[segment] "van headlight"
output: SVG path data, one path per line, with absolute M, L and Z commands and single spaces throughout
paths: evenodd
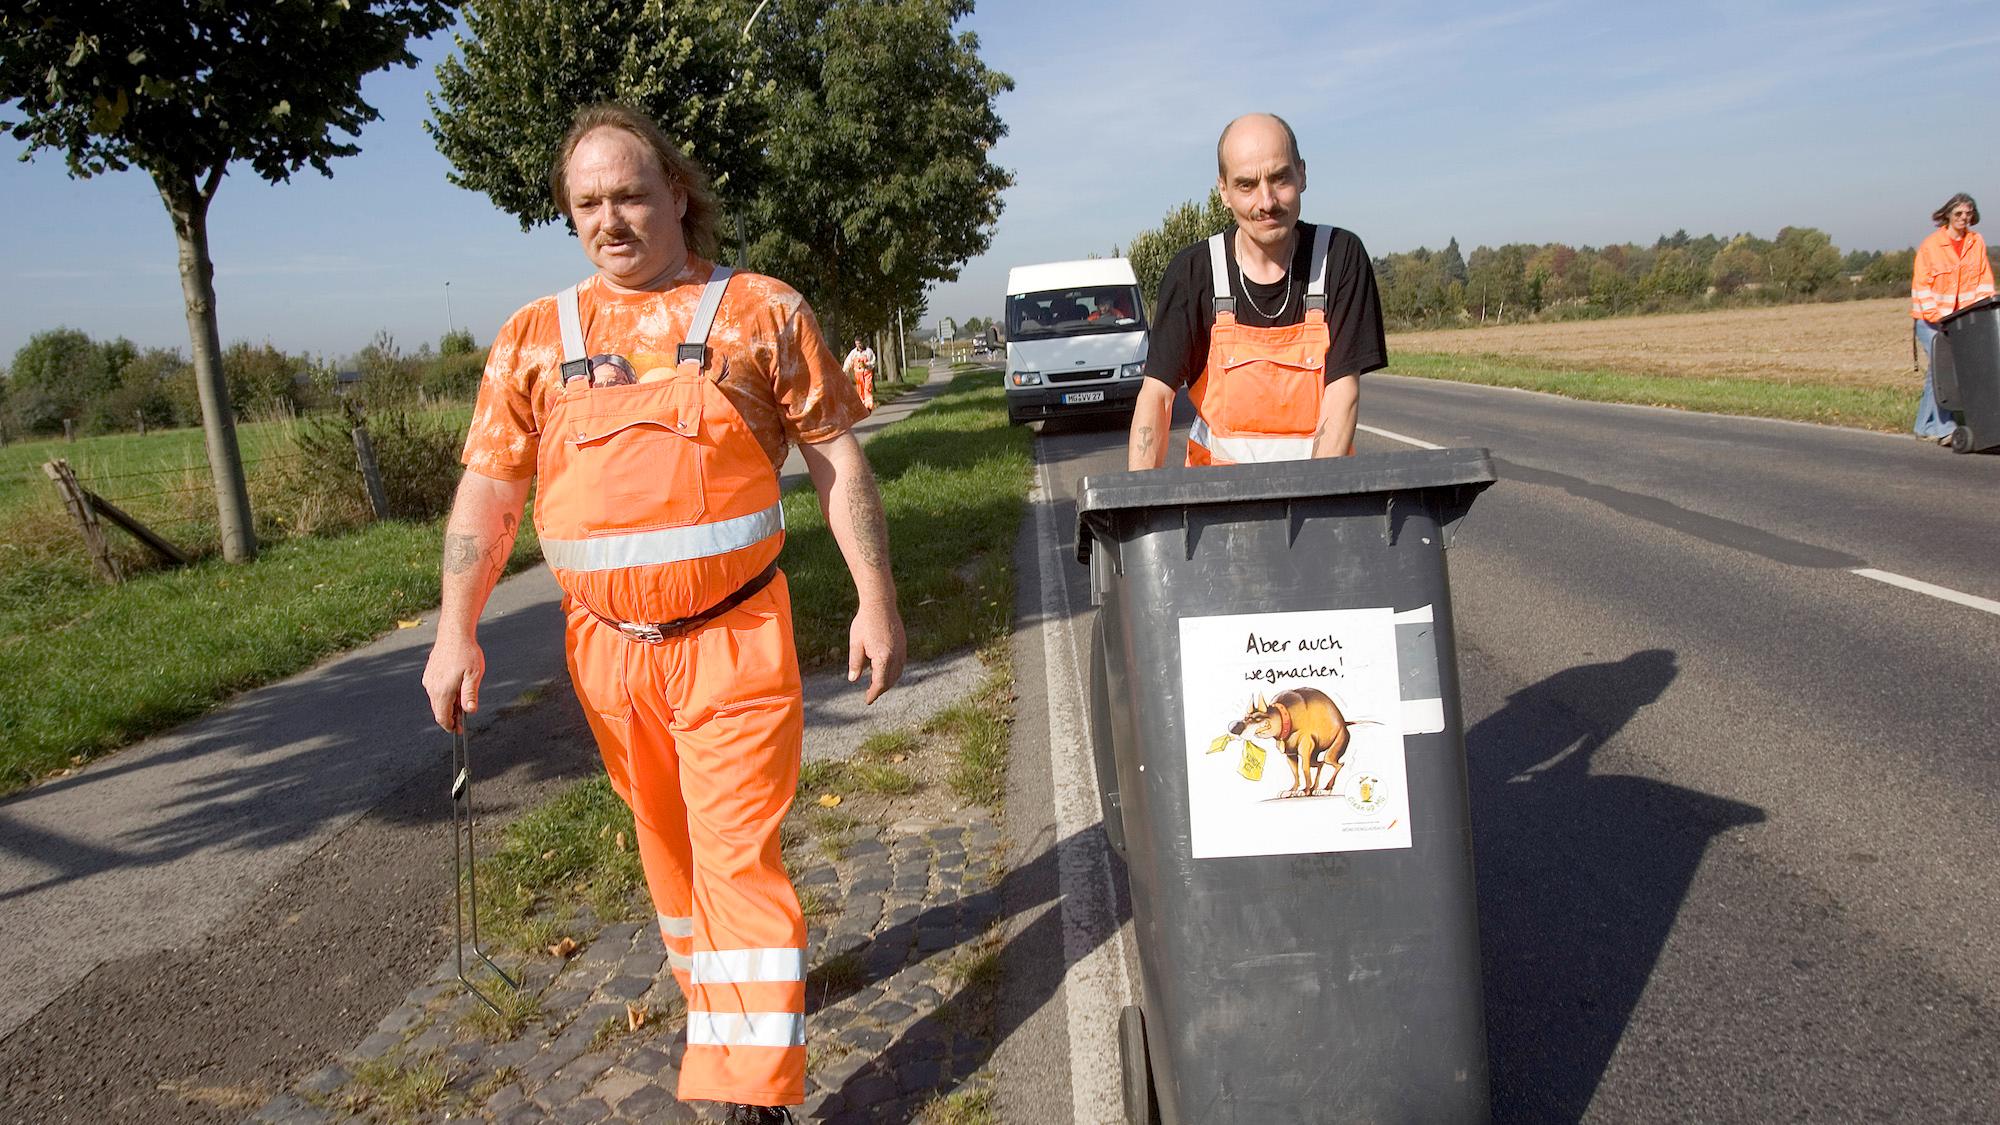
M 1039 372 L 1030 370 L 1016 370 L 1009 375 L 1013 386 L 1020 387 L 1039 385 L 1043 381 Z
M 1119 368 L 1118 375 L 1119 379 L 1139 378 L 1143 375 L 1144 361 L 1123 365 Z

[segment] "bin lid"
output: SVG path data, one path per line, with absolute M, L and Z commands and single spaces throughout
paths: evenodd
M 1939 328 L 1947 331 L 1960 320 L 1981 313 L 1987 313 L 2000 308 L 2000 299 L 1988 297 L 1944 317 L 1938 323 Z
M 1497 480 L 1487 448 L 1464 448 L 1367 454 L 1265 463 L 1156 469 L 1090 475 L 1079 484 L 1077 549 L 1079 560 L 1088 562 L 1093 527 L 1108 527 L 1112 513 L 1167 507 L 1181 508 L 1242 502 L 1264 502 L 1458 488 L 1463 490 L 1462 506 L 1469 506 L 1473 495 Z

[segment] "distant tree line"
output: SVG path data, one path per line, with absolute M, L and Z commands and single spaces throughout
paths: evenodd
M 1690 236 L 1684 229 L 1659 237 L 1650 247 L 1634 243 L 1574 247 L 1561 243 L 1480 246 L 1465 256 L 1454 237 L 1440 251 L 1424 247 L 1373 258 L 1385 316 L 1392 327 L 1404 328 L 1588 318 L 1644 312 L 1688 311 L 1737 305 L 1839 300 L 1908 294 L 1915 248 L 1891 251 L 1841 251 L 1825 232 L 1809 227 L 1785 227 L 1769 240 L 1752 234 Z M 1156 296 L 1168 263 L 1182 247 L 1233 227 L 1234 219 L 1213 190 L 1204 202 L 1188 201 L 1168 212 L 1157 227 L 1135 234 L 1125 251 L 1148 298 Z
M 124 337 L 99 341 L 72 327 L 38 333 L 17 351 L 0 377 L 0 439 L 63 434 L 66 421 L 78 435 L 201 425 L 202 415 L 193 365 L 179 348 L 140 348 Z M 285 352 L 268 343 L 236 342 L 221 352 L 228 404 L 237 419 L 269 412 L 307 413 L 332 407 L 343 398 L 355 398 L 373 407 L 442 399 L 468 399 L 475 393 L 486 355 L 467 330 L 446 333 L 435 349 L 427 342 L 408 355 L 386 331 L 344 362 Z

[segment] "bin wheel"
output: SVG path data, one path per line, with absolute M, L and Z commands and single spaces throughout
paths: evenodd
M 1140 1007 L 1128 1004 L 1121 1012 L 1119 1031 L 1123 1100 L 1128 1125 L 1162 1125 L 1147 1054 L 1143 1014 Z
M 1969 427 L 1961 423 L 1954 430 L 1951 436 L 1951 443 L 1950 447 L 1954 453 L 1967 454 L 1973 452 L 1974 438 Z

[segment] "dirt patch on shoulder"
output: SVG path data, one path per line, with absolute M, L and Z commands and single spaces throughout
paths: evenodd
M 419 776 L 299 865 L 203 944 L 103 965 L 0 1042 L 0 1120 L 14 1125 L 236 1123 L 274 1094 L 358 1041 L 451 951 L 450 807 L 441 747 L 438 770 Z M 491 847 L 502 824 L 601 767 L 574 695 L 558 684 L 532 705 L 512 710 L 476 739 L 481 847 Z M 134 903 L 131 924 L 144 925 L 144 904 Z

